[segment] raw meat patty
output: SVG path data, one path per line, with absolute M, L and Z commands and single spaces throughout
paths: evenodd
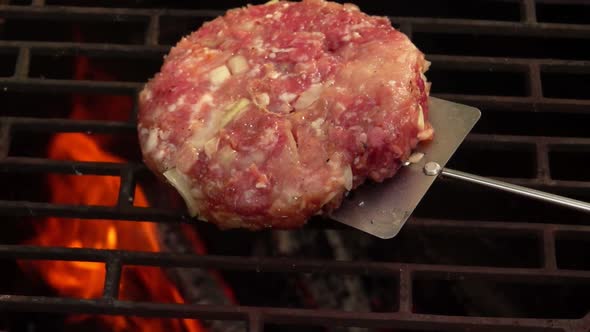
M 343 5 L 319 0 L 305 0 L 301 2 L 277 2 L 231 10 L 183 39 L 171 50 L 158 74 L 148 83 L 140 94 L 139 139 L 146 163 L 156 174 L 163 174 L 183 197 L 191 214 L 225 228 L 242 227 L 253 229 L 268 227 L 289 228 L 299 226 L 312 216 L 337 208 L 345 194 L 368 179 L 379 182 L 394 175 L 419 141 L 432 138 L 433 131 L 427 120 L 427 99 L 429 88 L 423 73 L 429 66 L 423 55 L 406 36 L 393 28 L 387 18 L 367 16 L 351 3 Z

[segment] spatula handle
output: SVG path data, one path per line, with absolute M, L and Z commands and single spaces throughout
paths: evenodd
M 504 191 L 542 201 L 557 205 L 558 205 L 585 212 L 590 213 L 590 203 L 585 202 L 533 189 L 505 182 L 455 170 L 446 168 L 444 168 L 440 174 L 449 178 L 460 180 L 481 185 L 499 190 Z

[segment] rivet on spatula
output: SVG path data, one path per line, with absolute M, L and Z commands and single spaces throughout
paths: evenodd
M 442 169 L 442 168 L 438 163 L 434 162 L 429 162 L 425 164 L 424 168 L 424 172 L 426 175 L 433 176 L 438 175 Z

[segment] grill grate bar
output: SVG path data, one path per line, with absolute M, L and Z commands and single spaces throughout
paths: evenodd
M 314 311 L 314 313 L 308 313 L 302 310 L 274 313 L 276 310 L 268 311 L 268 320 L 296 324 L 301 324 L 302 317 L 306 315 L 315 322 L 321 322 L 327 326 L 340 325 L 344 325 L 363 326 L 377 328 L 388 328 L 393 327 L 403 329 L 436 330 L 496 331 L 500 330 L 505 331 L 564 331 L 560 328 L 565 328 L 576 323 L 566 321 L 530 319 L 492 318 L 468 317 L 456 317 L 420 314 L 381 314 L 385 317 L 373 317 L 359 313 L 355 313 L 359 319 L 355 320 L 346 316 L 340 317 L 337 313 L 333 313 L 324 311 Z
M 440 64 L 451 63 L 456 64 L 456 66 L 465 65 L 483 68 L 504 69 L 511 69 L 515 68 L 519 70 L 531 64 L 536 64 L 549 67 L 555 67 L 558 69 L 565 70 L 569 68 L 576 71 L 589 71 L 588 65 L 590 65 L 590 61 L 582 60 L 573 60 L 547 59 L 523 58 L 511 58 L 484 56 L 470 56 L 454 55 L 432 54 L 428 54 L 427 58 L 438 65 Z
M 542 142 L 537 142 L 536 147 L 536 151 L 537 163 L 536 168 L 537 166 L 537 172 L 536 176 L 541 182 L 545 184 L 549 183 L 550 179 L 549 153 L 547 144 Z
M 117 250 L 82 249 L 74 248 L 48 247 L 42 248 L 22 245 L 0 245 L 0 257 L 15 259 L 30 259 L 105 262 L 117 257 L 123 265 L 134 265 L 206 269 L 210 268 L 233 271 L 303 273 L 332 273 L 398 277 L 400 273 L 407 273 L 407 278 L 425 280 L 433 279 L 452 280 L 464 280 L 472 278 L 481 280 L 541 282 L 555 282 L 559 281 L 584 282 L 590 281 L 590 271 L 541 268 L 516 268 L 423 264 L 385 262 L 371 262 L 337 261 L 293 258 L 270 258 L 210 255 L 206 256 L 199 256 L 183 254 L 156 253 L 148 252 L 132 252 Z M 411 296 L 411 291 L 408 287 L 408 295 Z
M 555 246 L 555 232 L 551 229 L 545 229 L 543 233 L 543 247 L 544 251 L 543 254 L 544 260 L 544 264 L 545 268 L 549 270 L 553 270 L 557 269 L 556 249 Z
M 471 133 L 467 139 L 472 142 L 485 143 L 519 144 L 527 143 L 534 144 L 539 142 L 556 145 L 558 144 L 569 145 L 577 145 L 577 146 L 590 144 L 590 138 L 570 138 L 564 139 L 559 137 L 543 136 L 528 136 L 506 135 L 497 135 L 475 134 Z
M 87 7 L 59 6 L 46 6 L 41 8 L 30 6 L 14 6 L 9 5 L 0 7 L 0 14 L 10 17 L 37 17 L 42 16 L 55 19 L 72 18 L 90 18 L 106 20 L 110 20 L 112 16 L 116 16 L 118 20 L 148 20 L 150 16 L 156 15 L 160 15 L 192 17 L 216 17 L 225 13 L 221 10 L 197 10 L 157 9 L 125 8 Z
M 161 57 L 171 48 L 169 46 L 157 45 L 128 45 L 114 44 L 92 43 L 62 42 L 23 41 L 18 41 L 0 40 L 0 48 L 30 48 L 35 53 L 53 55 L 88 55 L 99 56 L 103 55 L 116 56 L 125 56 L 134 58 L 138 56 Z M 568 66 L 568 63 L 564 61 L 563 63 L 559 62 L 557 63 Z
M 470 95 L 461 94 L 439 93 L 432 96 L 453 101 L 460 103 L 464 103 L 485 108 L 499 108 L 509 110 L 519 110 L 535 112 L 542 111 L 550 111 L 554 110 L 567 111 L 583 114 L 590 114 L 590 100 L 567 99 L 522 97 L 504 96 Z
M 543 96 L 540 67 L 538 63 L 531 63 L 529 66 L 528 75 L 529 79 L 530 95 L 534 98 L 542 98 Z
M 400 31 L 401 31 L 405 34 L 411 39 L 412 37 L 412 26 L 410 23 L 406 22 L 405 22 L 400 25 Z
M 537 22 L 535 1 L 533 0 L 523 0 L 521 3 L 521 15 L 522 21 L 529 24 L 533 24 Z
M 7 90 L 26 91 L 31 91 L 70 92 L 114 94 L 129 93 L 133 93 L 143 86 L 139 83 L 121 82 L 91 81 L 77 81 L 53 79 L 46 79 L 28 78 L 22 79 L 4 78 L 0 78 L 0 87 L 3 87 Z
M 120 186 L 117 204 L 119 208 L 127 208 L 133 206 L 135 187 L 135 174 L 136 168 L 132 166 L 128 166 L 121 170 L 121 177 Z
M 10 201 L 0 200 L 0 208 L 5 216 L 51 217 L 90 219 L 102 219 L 137 221 L 152 221 L 166 223 L 176 223 L 190 219 L 187 215 L 180 214 L 178 210 L 172 210 L 153 208 L 141 208 L 137 207 L 121 208 L 105 206 L 86 206 L 54 204 L 41 202 L 19 201 Z
M 401 269 L 399 276 L 399 311 L 403 313 L 408 313 L 412 312 L 412 271 L 408 270 Z
M 523 22 L 513 22 L 465 19 L 441 19 L 410 17 L 390 17 L 391 21 L 401 25 L 405 23 L 411 24 L 413 31 L 429 32 L 463 32 L 467 31 L 498 35 L 552 36 L 563 37 L 566 32 L 568 37 L 590 37 L 590 26 L 579 24 L 549 23 L 535 23 L 531 21 Z M 111 20 L 115 18 L 119 21 L 149 21 L 152 17 L 162 15 L 184 17 L 204 18 L 208 19 L 221 15 L 224 11 L 214 10 L 185 10 L 163 9 L 140 9 L 85 7 L 45 6 L 41 7 L 31 6 L 2 6 L 0 10 L 0 15 L 7 17 L 22 17 L 35 18 L 41 16 L 45 18 L 60 20 L 77 18 L 78 19 L 90 19 L 100 21 Z M 532 12 L 526 15 L 527 19 L 532 20 Z
M 28 76 L 30 63 L 30 53 L 31 53 L 30 49 L 26 47 L 22 47 L 19 51 L 14 76 L 18 78 L 24 78 Z
M 40 118 L 14 117 L 0 117 L 0 122 L 10 126 L 17 130 L 22 130 L 40 132 L 83 132 L 106 133 L 134 133 L 136 129 L 135 122 L 108 121 L 88 120 L 57 119 L 53 118 L 46 119 Z
M 146 42 L 145 40 L 146 45 L 157 45 L 159 40 L 159 31 L 160 27 L 159 20 L 159 15 L 151 15 L 150 18 L 147 30 L 146 37 Z
M 103 298 L 105 300 L 116 300 L 118 297 L 120 278 L 121 278 L 122 266 L 120 259 L 118 257 L 107 259 L 105 269 L 106 267 L 106 272 L 104 281 Z
M 11 129 L 11 125 L 8 123 L 0 121 L 0 160 L 5 160 L 5 159 L 8 154 L 10 147 L 11 136 L 10 135 Z
M 523 319 L 501 318 L 463 317 L 441 316 L 437 315 L 394 313 L 390 314 L 354 313 L 358 319 L 351 318 L 351 315 L 343 315 L 338 312 L 326 310 L 316 310 L 309 312 L 303 309 L 277 309 L 263 308 L 267 321 L 297 324 L 305 324 L 304 317 L 325 326 L 344 325 L 359 326 L 375 328 L 391 328 L 429 330 L 463 330 L 470 331 L 474 330 L 481 331 L 563 331 L 562 328 L 567 328 L 576 322 L 560 320 Z
M 122 315 L 134 315 L 148 317 L 162 317 L 236 320 L 245 321 L 252 315 L 264 315 L 264 321 L 268 323 L 278 323 L 307 325 L 311 322 L 321 326 L 354 326 L 372 328 L 443 329 L 472 329 L 492 331 L 509 327 L 511 331 L 559 331 L 563 329 L 570 329 L 578 323 L 574 320 L 556 320 L 521 318 L 501 318 L 459 317 L 405 313 L 376 313 L 356 312 L 351 316 L 350 312 L 324 309 L 302 309 L 258 307 L 167 304 L 140 302 L 92 300 L 81 300 L 62 298 L 36 297 L 9 295 L 5 295 L 0 298 L 0 308 L 11 311 L 37 311 L 59 313 L 72 313 Z M 260 323 L 251 323 L 250 326 L 255 325 Z
M 0 172 L 51 172 L 82 175 L 82 174 L 91 175 L 113 175 L 117 176 L 131 167 L 136 167 L 142 170 L 145 166 L 138 164 L 130 164 L 103 162 L 91 162 L 69 161 L 56 160 L 39 158 L 17 157 L 8 157 L 0 161 Z
M 258 311 L 253 311 L 248 315 L 249 319 L 248 332 L 263 332 L 264 330 L 264 322 L 263 315 Z
M 414 218 L 407 225 L 408 228 L 416 227 L 417 228 L 448 228 L 459 231 L 463 230 L 467 231 L 471 231 L 474 229 L 485 230 L 485 232 L 495 233 L 520 234 L 542 235 L 547 226 L 546 224 L 532 223 L 513 223 L 505 222 L 483 221 L 477 221 L 445 220 L 421 218 Z M 554 231 L 590 232 L 590 226 L 574 225 L 552 225 Z
M 590 26 L 586 25 L 578 24 L 548 23 L 540 23 L 532 24 L 516 22 L 492 21 L 486 21 L 466 19 L 442 19 L 399 17 L 390 17 L 390 20 L 399 24 L 408 23 L 412 24 L 413 32 L 465 33 L 466 30 L 472 33 L 495 35 L 522 36 L 549 37 L 563 37 L 566 32 L 568 38 L 587 38 L 590 34 Z

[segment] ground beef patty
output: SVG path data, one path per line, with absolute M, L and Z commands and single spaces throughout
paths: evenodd
M 268 227 L 290 228 L 302 225 L 311 216 L 338 207 L 345 193 L 368 179 L 380 182 L 395 173 L 419 140 L 429 139 L 434 133 L 427 120 L 427 98 L 429 86 L 423 74 L 428 65 L 423 55 L 405 35 L 393 29 L 387 18 L 368 16 L 352 5 L 313 0 L 298 2 L 277 2 L 231 10 L 181 40 L 169 53 L 160 71 L 140 93 L 139 138 L 146 163 L 156 173 L 163 174 L 184 198 L 191 214 L 225 228 L 242 227 L 257 229 Z

